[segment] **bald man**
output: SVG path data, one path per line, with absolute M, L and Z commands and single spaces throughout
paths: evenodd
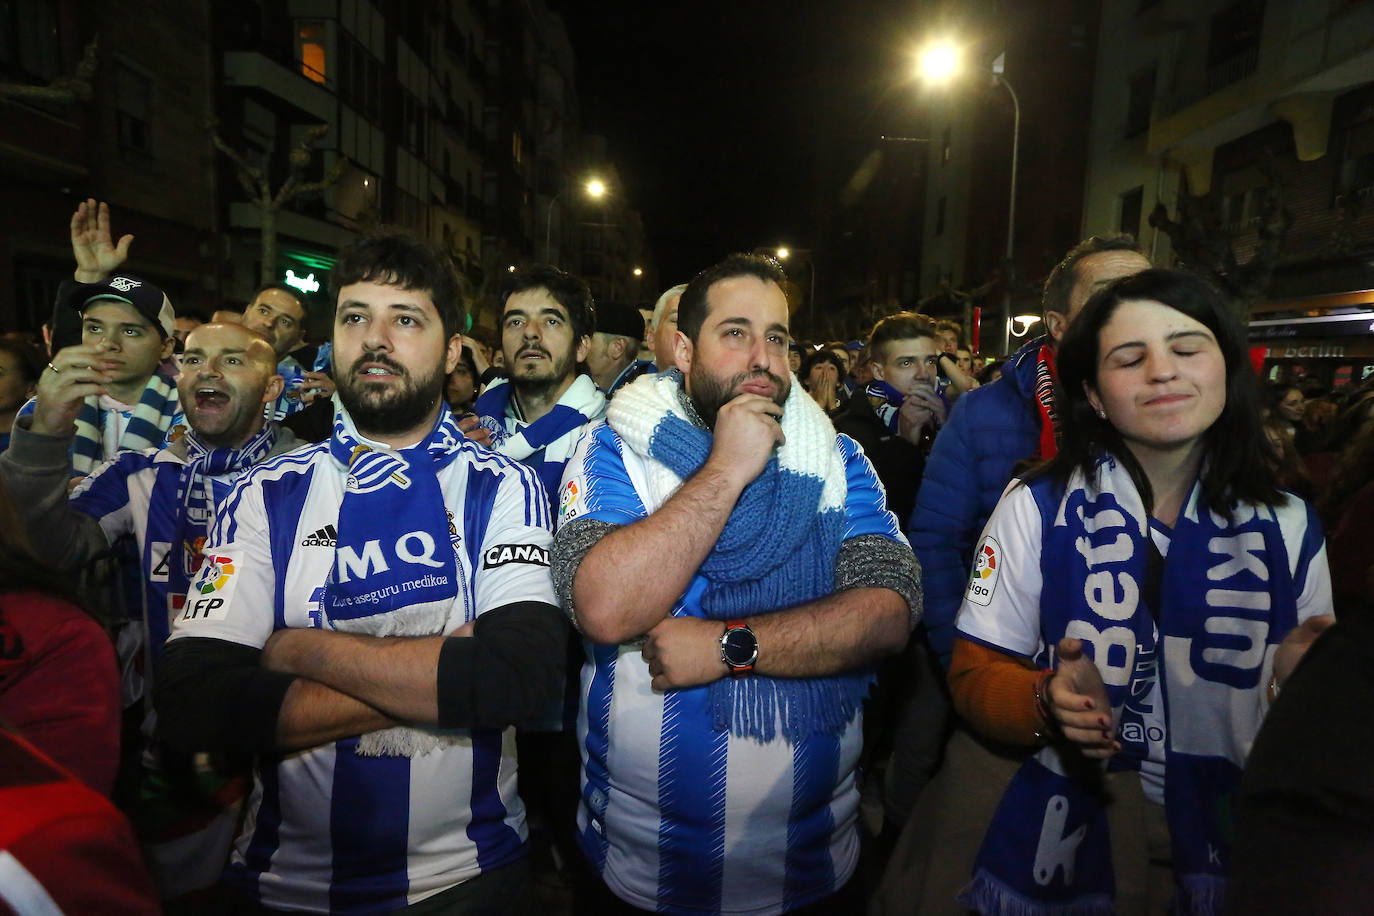
M 0 456 L 0 480 L 12 495 L 36 552 L 54 566 L 74 575 L 119 539 L 133 539 L 140 562 L 144 605 L 141 624 L 121 633 L 121 657 L 150 659 L 142 677 L 126 673 L 125 707 L 144 702 L 151 711 L 150 679 L 156 675 L 170 615 L 180 611 L 192 576 L 202 563 L 201 548 L 219 506 L 234 483 L 253 466 L 298 445 L 293 434 L 264 419 L 264 405 L 277 397 L 283 387 L 272 343 L 261 333 L 238 324 L 210 323 L 194 328 L 188 335 L 176 387 L 187 426 L 174 427 L 168 447 L 125 452 L 94 470 L 68 497 L 67 454 L 83 399 L 107 393 L 114 371 L 89 358 L 79 346 L 60 351 L 40 380 L 33 415 L 16 421 L 9 450 Z M 188 818 L 187 833 L 145 848 L 152 869 L 168 896 L 211 886 L 217 881 L 235 825 L 236 802 L 206 827 Z M 201 869 L 185 867 L 185 862 L 204 863 Z

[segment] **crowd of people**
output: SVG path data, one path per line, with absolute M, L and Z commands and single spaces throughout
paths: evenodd
M 21 913 L 590 913 L 767 914 L 1344 912 L 1360 903 L 1373 797 L 1356 776 L 1366 730 L 1346 728 L 1332 689 L 1367 699 L 1373 545 L 1361 522 L 1374 500 L 1374 388 L 1261 387 L 1235 313 L 1214 289 L 1186 272 L 1155 269 L 1130 237 L 1090 238 L 1069 251 L 1044 284 L 1045 335 L 1000 359 L 972 353 L 958 324 L 908 310 L 885 316 L 857 341 L 794 340 L 781 267 L 759 255 L 731 255 L 663 293 L 651 309 L 595 301 L 581 278 L 542 264 L 514 273 L 502 293 L 498 340 L 472 336 L 461 284 L 446 257 L 406 232 L 379 229 L 344 246 L 330 275 L 330 333 L 307 344 L 307 305 L 291 287 L 265 286 L 242 307 L 196 317 L 126 267 L 133 238 L 115 238 L 107 206 L 87 200 L 71 218 L 74 277 L 60 287 L 46 341 L 0 337 L 0 858 L 0 905 Z M 1328 839 L 1319 853 L 1283 856 L 1286 837 Z

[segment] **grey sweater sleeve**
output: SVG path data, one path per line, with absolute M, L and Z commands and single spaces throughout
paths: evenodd
M 109 542 L 97 519 L 70 507 L 68 503 L 68 487 L 71 477 L 68 453 L 70 438 L 35 433 L 27 427 L 28 418 L 21 418 L 14 423 L 9 447 L 0 457 L 0 482 L 11 496 L 34 551 L 49 564 L 61 570 L 76 570 L 109 548 Z

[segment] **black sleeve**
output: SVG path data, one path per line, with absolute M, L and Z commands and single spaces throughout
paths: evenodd
M 274 749 L 278 714 L 294 675 L 262 669 L 259 664 L 261 650 L 233 642 L 202 637 L 172 640 L 165 645 L 163 660 L 156 677 L 154 695 L 159 737 L 172 747 L 183 752 L 218 751 L 257 753 Z
M 334 410 L 333 401 L 329 399 L 318 399 L 283 420 L 282 425 L 293 432 L 302 442 L 319 443 L 332 437 Z
M 446 640 L 441 651 L 438 669 L 438 724 L 445 728 L 501 728 L 540 718 L 561 707 L 565 678 L 565 663 L 570 625 L 555 605 L 531 601 L 511 604 L 486 612 L 477 618 L 473 637 L 453 637 Z
M 493 366 L 489 366 L 487 370 L 483 372 L 479 380 L 478 389 L 479 391 L 496 380 L 509 377 L 507 373 L 502 367 Z

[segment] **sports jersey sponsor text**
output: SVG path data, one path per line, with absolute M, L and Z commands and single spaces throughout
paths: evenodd
M 491 569 L 513 563 L 520 563 L 548 567 L 550 563 L 548 550 L 535 544 L 508 544 L 492 546 L 483 553 L 484 568 Z

